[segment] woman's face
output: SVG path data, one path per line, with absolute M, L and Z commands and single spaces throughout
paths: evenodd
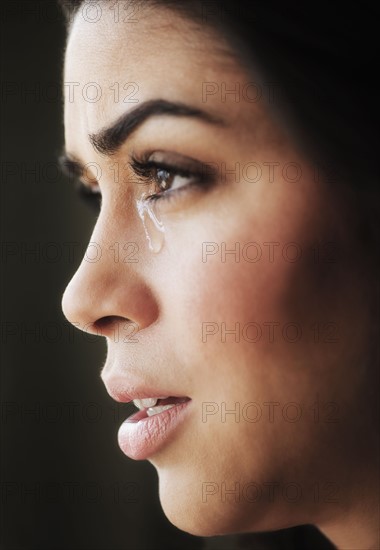
M 316 169 L 298 151 L 269 113 L 268 89 L 261 84 L 261 99 L 257 79 L 244 70 L 219 36 L 161 8 L 141 8 L 133 21 L 115 21 L 115 13 L 102 3 L 102 13 L 96 22 L 88 22 L 79 12 L 70 31 L 65 62 L 65 139 L 67 152 L 86 166 L 87 185 L 100 188 L 102 204 L 87 253 L 62 298 L 64 314 L 78 327 L 107 337 L 108 355 L 101 375 L 108 392 L 117 400 L 166 396 L 189 397 L 188 402 L 149 418 L 147 430 L 134 437 L 136 423 L 120 429 L 120 446 L 134 459 L 148 458 L 158 471 L 162 506 L 169 519 L 181 529 L 200 535 L 270 529 L 311 522 L 321 523 L 349 509 L 351 496 L 345 482 L 347 475 L 366 461 L 371 442 L 363 427 L 368 422 L 366 409 L 359 406 L 370 385 L 362 355 L 367 346 L 369 313 L 357 258 L 352 252 L 353 239 L 343 211 L 344 196 L 335 194 Z M 106 151 L 108 132 L 91 139 L 122 116 L 136 114 L 134 119 L 119 126 L 111 153 Z M 142 121 L 140 117 L 147 106 L 151 110 Z M 365 473 L 357 481 L 366 484 Z

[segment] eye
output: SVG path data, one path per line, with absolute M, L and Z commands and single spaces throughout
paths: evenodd
M 168 189 L 169 187 L 172 188 L 172 184 L 173 178 L 171 174 L 168 170 L 161 168 L 157 168 L 156 175 L 157 180 L 160 187 L 164 190 Z
M 74 184 L 74 187 L 80 198 L 88 204 L 95 212 L 99 213 L 101 206 L 101 194 L 99 185 L 93 180 L 87 180 L 85 183 L 82 179 L 84 170 L 78 161 L 71 159 L 66 153 L 58 157 L 58 163 L 62 173 Z
M 89 186 L 85 184 L 82 181 L 78 180 L 75 183 L 75 188 L 78 193 L 80 198 L 89 205 L 91 209 L 98 213 L 100 212 L 101 206 L 102 198 L 99 186 Z
M 133 170 L 143 184 L 154 185 L 154 191 L 148 196 L 148 200 L 157 200 L 173 198 L 174 194 L 188 192 L 195 187 L 204 189 L 213 182 L 216 178 L 210 167 L 197 161 L 183 157 L 179 158 L 179 155 L 168 155 L 169 159 L 164 159 L 164 153 L 152 154 L 148 160 L 133 158 L 130 164 Z
M 194 182 L 195 182 L 197 176 L 189 173 L 184 173 L 179 171 L 174 168 L 170 169 L 159 167 L 153 169 L 153 176 L 156 181 L 159 188 L 162 192 L 163 191 L 179 189 Z

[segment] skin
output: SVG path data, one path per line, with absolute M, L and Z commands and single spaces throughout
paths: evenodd
M 315 177 L 313 166 L 290 139 L 286 129 L 276 124 L 265 101 L 236 101 L 216 94 L 202 101 L 202 82 L 248 83 L 255 80 L 240 64 L 223 40 L 205 27 L 198 28 L 168 10 L 147 7 L 140 11 L 136 24 L 115 24 L 113 13 L 104 8 L 100 21 L 90 24 L 78 15 L 70 31 L 65 60 L 64 82 L 80 82 L 80 88 L 96 79 L 103 92 L 99 102 L 85 101 L 79 92 L 71 103 L 65 90 L 65 148 L 84 163 L 97 163 L 103 171 L 99 183 L 103 204 L 90 240 L 102 248 L 102 259 L 93 263 L 83 260 L 64 293 L 62 308 L 69 321 L 107 338 L 108 354 L 101 376 L 109 392 L 114 385 L 142 381 L 148 386 L 169 388 L 172 394 L 192 398 L 188 416 L 165 447 L 149 459 L 158 472 L 160 497 L 165 514 L 177 527 L 199 536 L 276 529 L 313 522 L 341 548 L 376 548 L 376 427 L 373 418 L 376 400 L 373 389 L 375 377 L 370 359 L 371 295 L 374 287 L 354 232 L 356 219 L 350 191 L 342 185 L 339 192 Z M 123 170 L 123 180 L 115 185 L 111 164 L 125 165 L 131 153 L 148 151 L 163 151 L 229 167 L 254 161 L 264 169 L 257 183 L 230 178 L 209 188 L 188 190 L 170 202 L 157 202 L 159 216 L 165 227 L 165 241 L 160 253 L 151 252 L 135 204 L 142 194 L 142 186 L 135 183 L 128 169 Z M 138 82 L 138 100 L 165 99 L 196 106 L 224 120 L 218 126 L 184 117 L 155 116 L 138 128 L 111 158 L 99 154 L 87 138 L 137 105 L 115 101 L 110 86 L 114 83 Z M 202 262 L 202 242 L 226 243 L 228 249 L 254 241 L 260 244 L 263 256 L 257 263 L 228 256 L 222 263 L 220 251 Z M 222 402 L 228 409 L 254 402 L 261 406 L 262 418 L 251 423 L 242 416 L 227 415 L 222 423 Z M 249 341 L 255 332 L 221 338 L 221 322 L 229 329 L 255 322 L 261 326 L 263 336 L 256 344 Z M 115 262 L 113 244 L 135 242 L 139 249 L 137 263 Z M 127 318 L 138 326 L 137 343 L 130 345 L 114 339 L 115 329 L 124 332 Z M 294 161 L 303 169 L 300 181 L 291 183 L 281 176 L 282 166 Z M 285 259 L 281 253 L 285 244 L 293 242 L 302 249 L 302 258 L 294 262 Z M 293 343 L 282 336 L 282 327 L 293 322 L 302 330 L 302 337 Z M 303 493 L 294 503 L 283 497 L 283 489 L 291 483 L 296 483 Z M 295 402 L 302 418 L 294 422 L 284 420 L 284 405 Z M 261 499 L 252 503 L 243 489 L 253 482 L 262 489 Z M 322 246 L 319 262 L 312 251 L 316 243 L 334 242 L 332 258 Z M 219 331 L 202 342 L 202 323 L 212 323 Z M 238 487 L 239 498 L 222 496 L 222 482 L 229 489 Z M 278 162 L 280 167 L 272 183 L 266 162 Z M 279 322 L 271 342 L 267 322 Z M 207 403 L 212 403 L 216 413 L 202 418 Z M 279 243 L 270 262 L 268 242 Z M 272 499 L 268 483 L 278 482 Z M 314 323 L 320 327 L 320 338 L 315 341 Z M 204 497 L 212 482 L 215 494 Z M 294 418 L 295 408 L 288 410 L 288 418 Z

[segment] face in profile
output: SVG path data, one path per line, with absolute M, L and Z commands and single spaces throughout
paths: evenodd
M 270 530 L 312 522 L 327 532 L 340 532 L 340 524 L 367 512 L 358 504 L 357 491 L 370 495 L 375 437 L 372 428 L 373 381 L 368 356 L 371 316 L 371 301 L 363 261 L 359 260 L 351 219 L 349 190 L 337 192 L 316 174 L 315 167 L 273 115 L 264 92 L 259 99 L 252 83 L 258 82 L 226 40 L 206 25 L 196 25 L 171 10 L 145 5 L 134 23 L 115 23 L 113 11 L 104 8 L 98 21 L 90 23 L 78 13 L 70 30 L 65 58 L 65 146 L 70 162 L 82 165 L 83 184 L 101 197 L 101 206 L 85 257 L 62 297 L 64 314 L 75 326 L 106 337 L 108 353 L 101 375 L 108 393 L 117 401 L 135 401 L 140 410 L 119 429 L 119 446 L 131 459 L 148 459 L 158 472 L 160 498 L 165 514 L 179 528 L 198 535 Z

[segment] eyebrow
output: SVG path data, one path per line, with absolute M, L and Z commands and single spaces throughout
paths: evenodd
M 140 126 L 148 119 L 154 116 L 161 116 L 166 115 L 180 117 L 185 117 L 194 118 L 214 125 L 225 126 L 224 120 L 204 110 L 181 103 L 177 103 L 159 99 L 146 101 L 135 108 L 120 116 L 117 120 L 107 127 L 94 134 L 89 134 L 88 137 L 90 142 L 96 151 L 103 155 L 110 156 L 115 154 L 136 129 Z M 83 165 L 74 155 L 69 153 L 65 149 L 59 159 L 60 166 L 65 173 L 72 176 L 77 176 L 83 171 Z

